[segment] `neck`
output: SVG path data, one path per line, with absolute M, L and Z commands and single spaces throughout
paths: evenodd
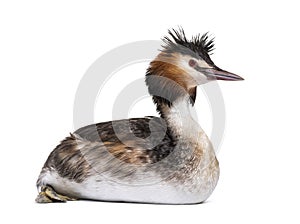
M 210 162 L 215 156 L 213 148 L 207 136 L 200 126 L 197 121 L 194 120 L 191 114 L 190 107 L 191 109 L 190 97 L 186 96 L 185 98 L 180 98 L 173 102 L 171 106 L 167 105 L 162 105 L 158 106 L 162 109 L 160 112 L 166 123 L 170 134 L 176 141 L 179 146 L 179 152 L 183 152 L 182 156 L 196 156 L 197 157 L 202 156 L 204 162 L 204 166 L 207 166 L 207 162 Z
M 145 80 L 149 93 L 153 96 L 153 100 L 157 107 L 157 110 L 160 114 L 162 118 L 166 120 L 169 131 L 172 133 L 173 137 L 180 136 L 184 136 L 187 134 L 192 135 L 197 133 L 190 129 L 193 128 L 198 130 L 200 127 L 193 119 L 190 113 L 190 105 L 193 106 L 196 98 L 196 87 L 188 81 L 189 79 L 183 70 L 181 70 L 179 66 L 174 66 L 160 57 L 159 60 L 152 61 L 147 71 Z M 167 59 L 172 61 L 172 56 L 171 59 Z
M 202 130 L 198 124 L 193 118 L 191 114 L 190 107 L 191 109 L 191 100 L 189 95 L 186 95 L 186 96 L 178 98 L 178 99 L 172 102 L 172 104 L 161 103 L 157 103 L 157 107 L 160 113 L 162 118 L 166 121 L 168 128 L 174 136 L 176 136 L 182 138 L 194 140 L 199 136 L 199 132 L 202 131 Z

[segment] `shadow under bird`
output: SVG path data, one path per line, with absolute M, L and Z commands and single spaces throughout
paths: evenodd
M 194 36 L 188 41 L 183 30 L 172 29 L 168 31 L 169 35 L 163 38 L 164 44 L 158 55 L 150 64 L 147 70 L 145 80 L 160 117 L 150 117 L 125 119 L 94 124 L 80 128 L 66 138 L 52 151 L 44 165 L 37 181 L 38 195 L 36 199 L 37 203 L 64 202 L 70 200 L 86 199 L 91 200 L 170 204 L 190 204 L 203 202 L 211 195 L 218 181 L 219 175 L 219 165 L 212 144 L 200 126 L 191 116 L 190 107 L 194 105 L 197 86 L 215 80 L 225 80 L 232 81 L 244 79 L 239 76 L 221 69 L 214 64 L 210 57 L 214 44 L 207 34 Z

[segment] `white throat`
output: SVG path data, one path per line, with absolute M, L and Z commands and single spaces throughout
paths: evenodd
M 196 140 L 203 131 L 199 124 L 194 119 L 192 116 L 191 111 L 191 107 L 189 101 L 189 97 L 183 97 L 185 98 L 180 98 L 174 102 L 173 102 L 171 107 L 167 110 L 165 114 L 165 118 L 168 123 L 168 124 L 176 134 L 184 138 L 186 138 L 190 140 Z

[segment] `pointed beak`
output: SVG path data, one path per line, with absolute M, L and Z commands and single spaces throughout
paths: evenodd
M 216 67 L 217 68 L 214 68 L 206 70 L 205 74 L 208 78 L 212 79 L 228 81 L 239 81 L 244 80 L 243 78 L 238 75 L 235 74 L 221 69 Z
M 211 68 L 202 68 L 198 66 L 196 66 L 195 69 L 200 72 L 204 74 L 208 77 L 209 80 L 217 80 L 234 81 L 239 81 L 244 80 L 243 78 L 235 74 L 221 69 L 215 66 Z

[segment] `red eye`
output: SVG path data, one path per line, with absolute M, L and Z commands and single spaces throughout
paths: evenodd
M 197 63 L 195 60 L 191 59 L 189 61 L 189 66 L 194 67 Z

